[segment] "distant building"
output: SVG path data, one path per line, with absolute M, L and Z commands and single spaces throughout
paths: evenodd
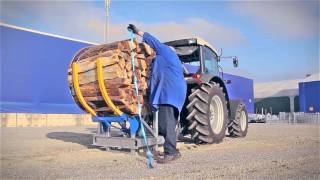
M 320 112 L 320 81 L 312 81 L 308 82 L 303 82 L 299 83 L 299 97 L 300 111 L 303 112 Z
M 271 82 L 263 83 L 257 83 L 254 85 L 255 103 L 255 113 L 261 113 L 266 114 L 268 113 L 273 114 L 277 114 L 280 112 L 320 112 L 320 73 L 310 75 L 303 79 L 299 79 L 280 81 Z

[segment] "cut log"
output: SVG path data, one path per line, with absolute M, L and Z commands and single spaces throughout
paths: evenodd
M 150 56 L 151 55 L 152 55 L 153 50 L 152 49 L 149 45 L 145 43 L 140 43 L 142 44 L 139 44 L 141 51 L 145 53 Z
M 127 88 L 131 88 L 131 79 L 123 78 L 117 78 L 109 80 L 104 80 L 105 85 L 106 89 L 115 88 L 122 88 L 126 89 Z M 88 91 L 93 90 L 91 91 L 98 90 L 99 90 L 99 86 L 98 83 L 88 83 L 80 86 L 81 90 L 85 90 Z
M 146 59 L 146 58 L 145 54 L 141 53 L 138 53 L 135 57 L 138 59 Z
M 126 105 L 128 106 L 122 105 L 118 105 L 120 106 L 116 106 L 123 112 L 129 114 L 132 112 L 137 111 L 135 110 L 136 108 L 132 105 Z M 103 107 L 95 109 L 97 112 L 102 112 L 106 115 L 111 114 L 115 113 L 114 112 L 111 108 L 107 107 Z
M 129 88 L 118 88 L 106 89 L 108 95 L 111 96 L 118 96 L 122 98 L 128 97 L 127 96 L 130 92 L 131 94 L 131 88 L 127 87 Z M 80 88 L 82 92 L 83 96 L 87 97 L 100 96 L 102 95 L 100 90 L 99 88 L 95 89 L 91 88 L 89 89 L 80 87 Z
M 76 57 L 79 58 L 76 60 L 80 61 L 85 60 L 87 58 L 93 57 L 103 52 L 111 50 L 118 50 L 122 51 L 124 49 L 123 45 L 119 42 L 116 42 L 105 45 L 100 45 L 92 46 L 82 54 Z
M 125 66 L 125 60 L 123 58 L 119 58 L 117 54 L 114 55 L 109 57 L 101 56 L 96 56 L 96 58 L 88 58 L 88 60 L 86 61 L 81 61 L 78 63 L 79 67 L 79 72 L 85 72 L 94 69 L 96 69 L 96 62 L 97 58 L 101 58 L 103 59 L 102 62 L 103 67 L 112 65 L 117 64 L 121 67 L 119 68 L 124 68 Z
M 127 105 L 133 100 L 129 99 L 124 99 L 118 96 L 109 96 L 111 100 L 112 100 L 115 105 Z M 92 97 L 84 97 L 86 101 L 104 101 L 103 97 L 101 96 L 96 96 Z
M 141 71 L 141 76 L 145 78 L 150 76 L 147 75 L 147 71 L 143 70 L 145 71 Z
M 126 72 L 121 69 L 121 68 L 118 64 L 114 64 L 114 65 L 103 68 L 103 73 L 104 79 L 109 79 L 109 80 L 117 78 L 127 78 L 127 76 Z M 84 73 L 79 73 L 79 83 L 80 85 L 88 83 L 95 82 L 97 81 L 97 74 L 96 70 L 90 70 Z
M 127 50 L 131 51 L 132 47 L 133 49 L 137 49 L 136 48 L 138 44 L 138 43 L 137 39 L 134 39 L 134 43 L 132 45 L 131 42 L 132 41 L 128 40 L 122 41 L 120 42 L 124 48 L 126 50 Z
M 132 71 L 132 62 L 130 61 L 131 62 L 126 62 L 125 67 L 126 70 L 128 71 Z M 136 69 L 140 69 L 140 67 L 139 63 L 137 59 L 135 59 L 135 67 Z
M 133 72 L 129 70 L 128 69 L 127 74 L 128 79 L 131 79 L 132 81 L 133 77 Z

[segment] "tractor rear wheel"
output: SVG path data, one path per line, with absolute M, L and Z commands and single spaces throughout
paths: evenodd
M 227 120 L 227 109 L 225 96 L 221 87 L 217 83 L 211 82 L 209 83 L 205 83 L 198 87 L 192 89 L 191 93 L 188 97 L 189 102 L 186 107 L 188 111 L 188 115 L 186 119 L 189 121 L 188 129 L 190 132 L 192 139 L 194 139 L 196 143 L 218 143 L 222 141 L 225 136 Z

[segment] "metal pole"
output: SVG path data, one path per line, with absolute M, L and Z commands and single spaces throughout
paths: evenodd
M 105 20 L 105 25 L 104 38 L 104 42 L 107 43 L 108 43 L 108 39 L 109 25 L 109 16 L 110 6 L 111 0 L 105 0 L 106 13 Z
M 294 97 L 296 96 L 289 96 L 290 104 L 290 112 L 295 112 L 294 101 Z

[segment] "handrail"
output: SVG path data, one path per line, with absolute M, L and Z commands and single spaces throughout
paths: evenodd
M 96 116 L 97 114 L 87 103 L 84 98 L 80 89 L 78 73 L 79 69 L 78 64 L 75 62 L 73 62 L 72 65 L 72 70 L 73 84 L 75 91 L 75 93 L 80 103 L 85 109 L 85 110 L 91 114 L 91 115 Z
M 103 97 L 103 98 L 108 106 L 114 111 L 116 115 L 122 115 L 123 113 L 112 101 L 107 92 L 106 87 L 104 81 L 103 68 L 102 61 L 105 59 L 101 58 L 97 58 L 96 62 L 97 68 L 98 82 L 101 93 Z

